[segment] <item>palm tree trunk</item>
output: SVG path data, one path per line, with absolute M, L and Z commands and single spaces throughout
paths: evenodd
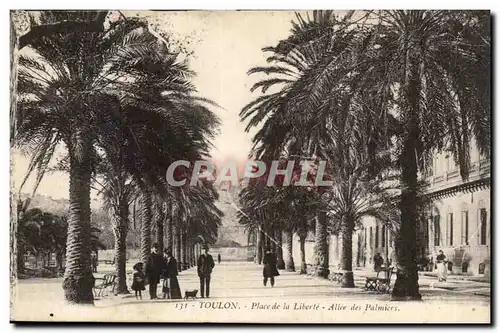
M 277 248 L 277 268 L 280 269 L 285 269 L 285 265 L 283 257 L 283 250 L 282 231 L 278 230 L 277 230 L 275 234 L 275 239 L 276 239 L 278 243 Z
M 171 204 L 169 204 L 169 208 L 166 214 L 167 219 L 166 220 L 166 249 L 174 250 L 173 249 L 173 221 L 172 217 Z
M 271 251 L 276 254 L 277 252 L 276 239 L 275 235 L 275 231 L 274 226 L 272 229 L 271 227 L 269 231 L 270 240 L 269 238 L 271 249 Z M 272 237 L 273 239 L 270 238 Z
M 192 266 L 192 246 L 190 241 L 188 241 L 187 244 L 187 252 L 188 256 L 187 260 L 189 268 L 193 267 Z
M 266 249 L 268 245 L 269 241 L 267 235 L 267 229 L 265 225 L 263 225 L 262 228 L 262 240 L 261 247 L 262 254 L 263 258 L 266 252 Z
M 287 256 L 286 267 L 286 271 L 293 272 L 295 272 L 295 269 L 293 255 L 293 231 L 286 231 L 285 235 L 286 239 L 286 246 Z
M 190 249 L 191 266 L 192 267 L 196 266 L 195 265 L 195 255 L 194 244 L 195 243 L 191 242 Z
M 182 267 L 181 260 L 182 260 L 181 255 L 181 231 L 179 226 L 177 225 L 175 225 L 175 257 L 177 260 L 178 270 L 179 272 L 182 271 Z
M 256 245 L 257 255 L 257 263 L 260 264 L 261 264 L 263 255 L 262 249 L 264 240 L 264 234 L 262 230 L 260 228 L 258 231 L 257 247 Z
M 129 211 L 128 207 L 128 203 L 126 201 L 120 203 L 119 209 L 117 213 L 115 224 L 113 227 L 115 238 L 115 270 L 116 268 L 118 282 L 116 293 L 118 294 L 128 294 L 129 292 L 126 282 L 126 239 L 128 231 L 129 222 L 128 219 Z
M 316 220 L 316 235 L 315 248 L 316 260 L 315 275 L 320 277 L 327 278 L 329 274 L 328 246 L 327 237 L 326 215 L 326 211 L 321 211 L 317 213 Z
M 414 153 L 403 152 L 406 166 L 402 168 L 402 190 L 400 206 L 401 212 L 401 223 L 400 232 L 395 242 L 397 261 L 397 278 L 393 289 L 392 296 L 392 300 L 421 300 L 421 296 L 419 292 L 418 275 L 416 263 L 416 246 L 415 242 L 416 236 L 417 213 L 415 205 L 417 201 L 416 186 L 417 188 L 417 165 Z M 407 146 L 413 146 L 413 143 L 406 143 Z M 409 147 L 405 150 L 411 149 Z
M 400 160 L 402 189 L 400 202 L 401 220 L 400 232 L 396 240 L 396 254 L 398 263 L 397 267 L 397 278 L 392 293 L 391 300 L 422 300 L 419 291 L 417 264 L 416 241 L 417 234 L 416 231 L 418 221 L 417 206 L 417 189 L 418 187 L 417 176 L 418 171 L 416 153 L 418 145 L 418 114 L 420 90 L 418 65 L 411 59 L 407 60 L 408 67 L 405 82 L 404 92 L 407 100 L 406 117 L 405 135 Z
M 306 236 L 304 235 L 300 235 L 299 238 L 300 245 L 300 249 L 301 265 L 300 274 L 307 274 L 307 266 L 305 258 L 305 242 Z
M 118 282 L 117 283 L 117 294 L 127 294 L 129 293 L 126 282 L 126 243 L 127 227 L 123 226 L 122 222 L 117 222 L 120 224 L 114 228 L 115 238 L 115 267 L 117 275 Z
M 140 235 L 141 245 L 141 262 L 146 263 L 150 255 L 152 246 L 151 241 L 151 233 L 152 211 L 152 198 L 149 189 L 143 189 L 142 192 L 140 208 L 141 210 L 141 231 Z
M 342 288 L 355 288 L 352 267 L 352 238 L 354 227 L 354 220 L 348 216 L 343 216 L 341 223 L 342 243 L 341 266 L 341 270 L 343 271 Z
M 159 248 L 159 253 L 162 254 L 163 252 L 164 227 L 165 219 L 166 214 L 165 213 L 166 205 L 162 204 L 157 206 L 156 219 L 156 243 L 158 244 Z
M 70 177 L 69 192 L 70 202 L 68 224 L 66 267 L 63 284 L 66 300 L 71 303 L 82 304 L 94 304 L 93 291 L 94 279 L 91 268 L 91 251 L 90 240 L 91 236 L 90 219 L 91 210 L 90 205 L 91 163 L 91 147 L 90 142 L 80 139 L 80 142 L 76 142 L 79 151 L 77 155 L 74 148 L 68 144 L 70 159 Z
M 185 232 L 183 233 L 182 234 L 181 242 L 182 246 L 182 266 L 184 270 L 186 270 L 190 267 L 188 267 L 187 258 L 187 232 Z

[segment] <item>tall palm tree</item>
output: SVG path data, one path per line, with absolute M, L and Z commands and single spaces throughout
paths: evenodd
M 364 12 L 354 15 L 351 11 L 340 20 L 329 11 L 315 12 L 312 21 L 298 17 L 291 36 L 270 50 L 275 54 L 267 60 L 289 65 L 254 70 L 279 76 L 258 82 L 253 88 L 261 88 L 263 93 L 272 86 L 281 85 L 278 92 L 260 97 L 243 110 L 243 117 L 253 116 L 250 126 L 260 122 L 266 115 L 270 116 L 260 132 L 261 149 L 283 150 L 292 137 L 319 137 L 323 135 L 321 128 L 304 125 L 312 118 L 322 120 L 351 108 L 357 104 L 355 116 L 361 120 L 370 122 L 367 132 L 373 137 L 368 143 L 369 156 L 374 156 L 377 151 L 386 151 L 392 137 L 396 138 L 396 149 L 401 175 L 402 190 L 400 204 L 402 225 L 396 243 L 398 255 L 398 278 L 393 293 L 393 299 L 420 299 L 416 267 L 415 234 L 419 184 L 417 174 L 434 150 L 450 146 L 465 178 L 467 174 L 469 160 L 468 153 L 469 138 L 474 135 L 482 153 L 489 157 L 489 78 L 488 74 L 490 45 L 489 38 L 489 14 L 485 12 L 415 11 L 394 11 Z M 277 134 L 271 137 L 269 128 L 277 123 L 279 118 L 281 122 Z M 302 128 L 294 128 L 293 123 L 299 121 Z M 362 91 L 367 99 L 360 99 Z M 350 125 L 346 121 L 341 129 Z M 321 149 L 313 150 L 321 154 Z
M 125 294 L 129 293 L 126 282 L 126 246 L 127 234 L 130 227 L 129 215 L 130 211 L 130 206 L 137 194 L 137 190 L 123 166 L 122 159 L 125 154 L 123 149 L 119 148 L 112 152 L 119 154 L 108 154 L 106 160 L 99 164 L 98 169 L 98 173 L 103 179 L 99 181 L 95 179 L 101 186 L 100 192 L 104 201 L 104 209 L 110 214 L 115 240 L 115 267 L 117 275 L 117 294 Z
M 337 107 L 333 103 L 324 105 L 317 103 L 313 105 L 306 105 L 310 92 L 307 88 L 311 81 L 324 81 L 324 78 L 307 78 L 308 74 L 320 66 L 324 54 L 337 55 L 345 50 L 352 37 L 351 32 L 339 33 L 334 30 L 335 25 L 345 24 L 330 11 L 314 12 L 313 18 L 305 19 L 298 13 L 296 22 L 292 22 L 292 33 L 287 39 L 280 42 L 277 46 L 262 49 L 272 54 L 267 59 L 269 66 L 252 68 L 248 74 L 265 74 L 270 77 L 256 83 L 251 90 L 261 89 L 262 95 L 246 106 L 240 114 L 242 120 L 250 118 L 247 129 L 258 124 L 267 117 L 262 127 L 254 137 L 254 151 L 257 156 L 268 155 L 275 157 L 305 156 L 309 160 L 316 159 L 323 149 L 325 134 L 332 129 L 324 125 L 331 122 L 327 119 L 328 109 Z M 316 273 L 320 276 L 328 276 L 327 222 L 325 212 L 318 212 L 317 220 Z M 299 235 L 300 244 L 303 251 L 308 229 L 301 228 Z M 307 42 L 322 37 L 324 44 L 307 44 Z M 301 271 L 305 273 L 305 261 L 301 260 L 303 264 Z M 272 93 L 266 93 L 272 87 Z
M 319 66 L 304 79 L 327 77 L 328 82 L 312 81 L 308 86 L 310 99 L 304 105 L 333 102 L 338 96 L 331 91 L 350 91 L 346 105 L 371 103 L 370 107 L 360 107 L 357 113 L 358 118 L 372 121 L 371 127 L 383 137 L 370 143 L 368 147 L 372 156 L 378 150 L 386 150 L 392 136 L 401 174 L 400 178 L 402 191 L 400 196 L 401 226 L 396 242 L 398 261 L 398 276 L 393 293 L 394 300 L 420 299 L 416 261 L 416 232 L 419 198 L 418 172 L 424 168 L 430 154 L 448 147 L 452 152 L 465 180 L 468 174 L 470 137 L 474 136 L 482 154 L 489 156 L 489 114 L 489 77 L 485 74 L 489 65 L 489 15 L 484 12 L 424 11 L 380 11 L 369 15 L 369 21 L 357 29 L 342 28 L 355 34 L 348 47 L 340 53 L 343 57 L 328 55 L 322 60 L 323 66 Z M 324 43 L 318 37 L 304 46 Z M 363 100 L 358 98 L 363 92 L 373 97 Z
M 145 24 L 136 20 L 132 20 L 112 25 L 108 31 L 104 31 L 103 21 L 99 20 L 95 25 L 102 27 L 94 30 L 85 30 L 83 23 L 101 14 L 96 12 L 53 12 L 47 11 L 41 13 L 38 22 L 32 20 L 31 30 L 25 35 L 20 37 L 20 46 L 28 46 L 36 56 L 21 55 L 17 89 L 18 96 L 16 141 L 20 146 L 29 147 L 33 153 L 32 161 L 43 173 L 59 142 L 64 143 L 69 155 L 70 181 L 70 205 L 67 261 L 64 282 L 65 298 L 72 303 L 93 303 L 92 289 L 93 279 L 90 267 L 90 186 L 96 146 L 100 132 L 100 125 L 105 123 L 106 115 L 118 111 L 120 100 L 109 91 L 117 85 L 115 78 L 121 77 L 127 68 L 109 65 L 113 63 L 119 63 L 124 50 L 142 48 L 146 45 L 139 40 L 127 39 L 131 32 Z M 63 28 L 67 23 L 75 20 L 81 22 L 72 29 Z M 135 59 L 141 64 L 145 59 L 135 52 Z
M 385 74 L 375 87 L 386 85 L 397 86 L 396 104 L 401 125 L 398 137 L 402 192 L 400 205 L 401 213 L 401 229 L 396 241 L 398 264 L 397 278 L 391 297 L 396 300 L 421 299 L 418 287 L 418 276 L 416 264 L 416 228 L 418 221 L 418 210 L 415 204 L 418 198 L 418 175 L 429 155 L 436 149 L 442 149 L 449 145 L 463 176 L 467 180 L 470 161 L 469 154 L 470 137 L 475 136 L 481 154 L 488 156 L 490 151 L 490 120 L 489 77 L 488 73 L 490 48 L 489 16 L 486 12 L 420 11 L 382 11 L 378 16 L 384 23 L 372 40 L 382 45 L 381 50 L 367 59 L 386 60 L 371 67 L 379 71 L 385 65 Z M 388 62 L 387 55 L 393 59 Z
M 147 30 L 147 23 L 134 19 L 128 19 L 110 23 L 110 28 L 104 32 L 104 27 L 96 29 L 96 23 L 88 24 L 89 20 L 101 13 L 93 12 L 42 12 L 38 21 L 23 38 L 23 46 L 28 45 L 37 57 L 22 55 L 20 61 L 18 88 L 19 102 L 16 111 L 18 145 L 30 148 L 33 153 L 32 164 L 43 174 L 58 143 L 63 142 L 68 150 L 70 181 L 70 209 L 67 262 L 64 283 L 66 300 L 76 303 L 93 303 L 92 291 L 93 279 L 90 267 L 90 191 L 91 175 L 96 163 L 96 150 L 102 137 L 112 135 L 111 131 L 127 131 L 131 149 L 139 158 L 125 165 L 132 173 L 144 175 L 144 179 L 138 184 L 142 189 L 143 234 L 149 234 L 151 219 L 150 208 L 152 184 L 159 183 L 168 164 L 168 156 L 179 156 L 179 149 L 184 150 L 185 146 L 174 147 L 171 140 L 181 131 L 191 149 L 206 149 L 205 137 L 218 121 L 204 105 L 205 101 L 191 96 L 195 90 L 189 81 L 190 74 L 185 64 L 176 61 L 176 57 Z M 156 126 L 146 129 L 137 125 L 144 125 L 141 116 L 158 121 Z M 142 110 L 129 119 L 124 119 L 121 112 L 127 108 Z M 142 254 L 143 260 L 150 247 L 150 240 L 145 236 L 142 240 Z M 167 128 L 171 129 L 158 135 L 152 135 L 153 128 L 163 131 Z M 73 29 L 67 29 L 68 22 L 76 22 Z M 154 150 L 151 140 L 158 142 Z M 123 128 L 122 123 L 129 124 L 128 128 Z
M 165 215 L 166 214 L 165 235 L 166 240 L 165 244 L 165 248 L 172 250 L 173 248 L 173 218 L 174 214 L 173 210 L 174 206 L 172 204 L 172 198 L 167 198 Z

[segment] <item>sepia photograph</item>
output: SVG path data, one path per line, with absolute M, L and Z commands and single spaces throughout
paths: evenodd
M 488 10 L 380 9 L 366 10 L 10 10 L 10 322 L 317 324 L 406 323 L 491 324 L 492 213 L 491 204 L 492 106 L 492 13 Z

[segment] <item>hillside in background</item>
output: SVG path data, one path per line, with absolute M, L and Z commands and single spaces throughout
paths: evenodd
M 91 223 L 101 230 L 100 239 L 106 246 L 108 248 L 112 248 L 114 245 L 114 236 L 112 231 L 110 219 L 108 215 L 100 206 L 97 201 L 91 205 Z M 36 194 L 31 200 L 29 207 L 29 209 L 35 208 L 61 216 L 68 215 L 69 207 L 69 199 L 55 199 L 49 196 L 40 194 Z M 27 198 L 28 194 L 23 193 L 21 196 L 23 200 Z
M 238 215 L 237 217 L 238 209 L 234 206 L 237 204 L 239 189 L 233 186 L 224 186 L 219 189 L 219 199 L 216 205 L 224 214 L 222 221 L 222 225 L 219 230 L 217 243 L 214 245 L 221 247 L 230 247 L 247 246 L 247 235 L 244 228 L 238 222 Z

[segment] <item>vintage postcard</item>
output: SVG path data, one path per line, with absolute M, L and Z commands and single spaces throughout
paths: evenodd
M 193 323 L 491 323 L 491 316 L 491 104 L 491 15 L 489 11 L 455 10 L 168 11 L 156 10 L 40 11 L 14 10 L 10 12 L 11 50 L 11 142 L 11 321 Z

